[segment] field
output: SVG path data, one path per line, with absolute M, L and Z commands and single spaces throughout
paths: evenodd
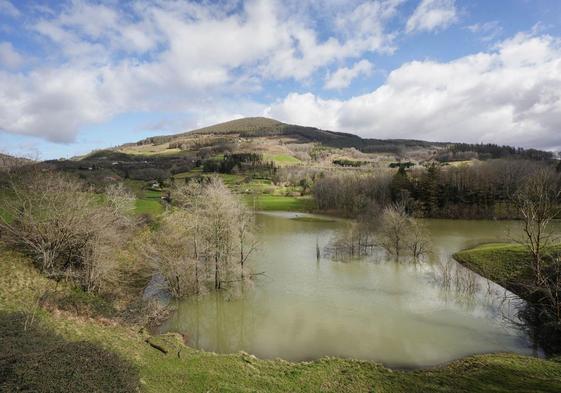
M 315 205 L 313 199 L 308 197 L 295 197 L 271 195 L 258 195 L 254 196 L 250 195 L 244 195 L 244 201 L 251 207 L 255 207 L 256 210 L 269 211 L 295 211 L 304 212 L 313 210 Z
M 308 196 L 299 196 L 301 192 L 301 187 L 294 187 L 274 185 L 269 179 L 261 178 L 254 178 L 248 175 L 234 174 L 205 174 L 198 170 L 182 173 L 174 176 L 176 182 L 184 180 L 182 179 L 203 175 L 210 175 L 219 177 L 233 192 L 241 196 L 243 201 L 249 206 L 258 210 L 272 211 L 276 210 L 281 211 L 310 211 L 314 210 L 315 206 L 313 199 Z
M 276 165 L 281 166 L 292 165 L 296 165 L 301 163 L 301 161 L 295 157 L 288 154 L 267 154 L 263 157 L 265 161 L 273 161 Z

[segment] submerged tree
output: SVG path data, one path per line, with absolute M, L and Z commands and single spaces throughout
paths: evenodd
M 371 252 L 373 245 L 372 234 L 366 226 L 361 223 L 352 222 L 332 240 L 326 248 L 327 253 L 335 260 L 346 260 L 367 255 Z M 316 243 L 316 256 L 319 261 L 319 247 Z
M 192 242 L 193 232 L 197 226 L 198 217 L 183 210 L 176 210 L 165 215 L 162 219 L 158 230 L 141 237 L 139 243 L 140 249 L 152 268 L 160 274 L 164 280 L 167 288 L 172 296 L 179 298 L 200 293 L 205 290 L 209 274 L 208 269 L 205 269 L 204 260 L 199 257 L 205 254 L 205 250 L 201 246 L 195 247 L 196 242 Z
M 409 217 L 406 212 L 404 206 L 400 204 L 393 204 L 383 210 L 381 225 L 381 230 L 379 236 L 380 245 L 390 254 L 394 256 L 398 259 L 406 246 L 409 235 L 409 228 L 410 224 Z
M 403 204 L 394 204 L 385 208 L 382 213 L 380 227 L 378 235 L 379 245 L 397 259 L 407 251 L 416 261 L 428 252 L 430 248 L 430 243 L 425 226 L 417 220 L 408 215 Z
M 172 199 L 176 207 L 166 214 L 159 229 L 149 236 L 142 249 L 156 271 L 161 274 L 173 296 L 182 297 L 201 293 L 205 291 L 222 289 L 226 283 L 243 282 L 250 278 L 251 274 L 246 274 L 246 261 L 258 246 L 254 236 L 254 214 L 217 178 L 213 178 L 206 184 L 194 182 L 177 187 L 172 193 Z
M 408 239 L 407 246 L 411 255 L 415 261 L 417 261 L 429 252 L 431 247 L 431 242 L 427 232 L 427 228 L 419 221 L 413 218 L 410 218 L 410 225 L 409 223 L 410 231 L 410 235 Z

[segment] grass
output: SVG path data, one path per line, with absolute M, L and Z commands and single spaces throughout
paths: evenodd
M 301 161 L 295 157 L 287 154 L 268 154 L 264 156 L 265 161 L 272 161 L 281 166 L 298 164 L 302 162 Z
M 480 245 L 474 248 L 463 250 L 453 255 L 456 260 L 470 269 L 487 278 L 504 286 L 524 299 L 527 295 L 522 283 L 532 281 L 531 257 L 527 249 L 522 245 L 503 243 L 489 243 Z M 561 251 L 561 245 L 550 248 L 549 252 L 557 252 Z
M 403 371 L 391 370 L 373 362 L 327 358 L 310 362 L 292 363 L 280 360 L 261 360 L 244 353 L 221 355 L 199 351 L 185 346 L 180 336 L 171 334 L 151 337 L 141 331 L 102 319 L 84 318 L 65 311 L 49 312 L 41 308 L 37 310 L 33 323 L 23 329 L 41 288 L 55 286 L 34 269 L 25 258 L 10 252 L 2 252 L 0 272 L 0 391 L 24 391 L 47 392 L 82 391 L 133 392 L 139 387 L 142 392 L 427 392 L 561 392 L 561 362 L 509 354 L 483 355 L 471 357 L 429 370 Z M 71 291 L 68 287 L 60 285 L 58 291 Z
M 245 194 L 244 199 L 248 205 L 252 206 L 255 204 L 256 210 L 271 211 L 300 211 L 304 212 L 313 210 L 315 206 L 313 199 L 308 197 L 296 197 L 272 195 L 259 195 L 253 196 Z
M 307 216 L 297 216 L 299 217 L 294 217 L 290 219 L 292 220 L 302 222 L 317 223 L 315 222 L 322 223 L 328 223 L 335 222 L 335 220 L 331 219 L 321 218 L 323 217 Z
M 11 221 L 12 217 L 9 212 L 2 208 L 3 204 L 3 201 L 8 199 L 10 196 L 8 192 L 4 189 L 0 189 L 0 219 L 8 221 Z
M 136 195 L 135 208 L 135 213 L 138 215 L 148 215 L 155 219 L 165 210 L 161 202 L 161 192 L 159 191 L 146 188 L 146 182 L 137 180 L 126 179 L 124 183 L 126 187 L 130 189 Z
M 255 201 L 255 206 L 258 210 L 275 211 L 299 211 L 306 212 L 314 210 L 315 207 L 313 199 L 309 197 L 288 196 L 292 194 L 298 194 L 299 188 L 295 187 L 276 186 L 272 184 L 271 180 L 259 178 L 252 178 L 245 175 L 235 174 L 207 174 L 220 177 L 224 183 L 235 193 L 241 195 L 243 199 L 249 206 L 253 207 Z M 160 191 L 145 189 L 145 182 L 127 180 L 125 184 L 135 193 L 137 197 L 135 213 L 140 214 L 147 214 L 155 218 L 165 210 L 160 201 L 161 193 Z M 176 182 L 184 181 L 185 178 L 201 175 L 202 171 L 195 170 L 182 173 L 174 176 Z
M 171 149 L 167 148 L 167 144 L 162 145 L 152 145 L 130 146 L 126 147 L 119 150 L 118 151 L 126 154 L 142 156 L 168 156 L 179 155 L 182 153 L 182 149 L 174 148 Z
M 453 255 L 455 259 L 469 268 L 486 277 L 493 281 L 504 284 L 518 282 L 529 278 L 531 271 L 531 260 L 527 250 L 524 246 L 505 243 L 490 243 L 488 244 L 483 244 L 471 249 L 463 250 Z
M 135 203 L 135 213 L 139 215 L 145 214 L 150 216 L 155 217 L 161 214 L 165 210 L 159 199 L 158 200 L 152 199 L 137 199 Z

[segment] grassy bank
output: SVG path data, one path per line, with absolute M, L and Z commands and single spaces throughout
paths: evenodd
M 463 250 L 454 254 L 454 258 L 463 265 L 483 276 L 507 288 L 523 298 L 527 298 L 526 288 L 522 283 L 532 282 L 531 256 L 526 248 L 522 245 L 503 243 L 490 243 L 480 245 L 474 248 Z M 561 251 L 561 245 L 550 248 L 549 252 L 557 252 Z
M 463 250 L 454 254 L 454 258 L 462 264 L 481 275 L 499 284 L 512 287 L 518 282 L 525 281 L 531 277 L 531 260 L 527 250 L 524 246 L 505 243 L 491 243 L 480 245 L 474 248 Z
M 0 272 L 0 391 L 66 392 L 71 391 L 110 392 L 126 392 L 139 390 L 145 392 L 427 392 L 561 392 L 561 363 L 510 354 L 473 356 L 436 369 L 411 371 L 393 371 L 375 363 L 331 358 L 311 362 L 291 363 L 280 360 L 264 361 L 245 354 L 220 355 L 198 351 L 185 346 L 178 335 L 151 337 L 139 329 L 122 325 L 109 318 L 81 315 L 71 309 L 47 311 L 36 307 L 38 297 L 46 288 L 64 293 L 72 290 L 64 285 L 56 286 L 37 272 L 25 258 L 10 252 L 1 252 Z

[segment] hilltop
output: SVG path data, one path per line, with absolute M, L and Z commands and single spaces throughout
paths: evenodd
M 422 141 L 418 140 L 388 139 L 389 140 L 363 138 L 355 134 L 325 130 L 314 127 L 288 124 L 272 119 L 261 117 L 250 117 L 230 121 L 178 134 L 150 137 L 140 141 L 118 147 L 116 151 L 133 154 L 163 154 L 175 152 L 192 150 L 202 147 L 207 147 L 213 143 L 230 143 L 248 149 L 257 148 L 253 146 L 242 146 L 244 142 L 266 139 L 269 149 L 272 141 L 277 142 L 272 144 L 302 144 L 313 143 L 332 148 L 353 148 L 365 153 L 400 153 L 404 150 L 419 149 L 443 149 L 448 143 Z M 266 150 L 262 143 L 261 149 L 256 150 Z

